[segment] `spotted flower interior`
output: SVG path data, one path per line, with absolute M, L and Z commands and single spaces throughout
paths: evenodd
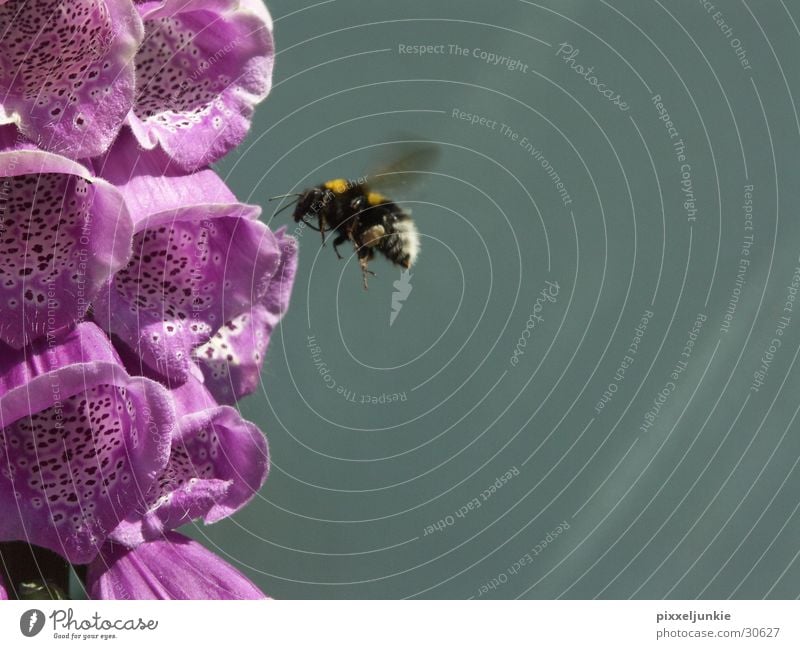
M 0 365 L 0 422 L 5 424 L 0 431 L 0 506 L 7 514 L 0 518 L 0 538 L 24 539 L 55 551 L 76 562 L 91 560 L 99 551 L 104 540 L 137 503 L 137 491 L 147 489 L 166 462 L 176 414 L 166 390 L 151 380 L 132 377 L 125 371 L 111 345 L 96 326 L 85 322 L 67 335 L 51 341 L 42 340 L 21 350 L 3 349 Z
M 145 29 L 145 37 L 136 57 L 137 97 L 128 122 L 142 145 L 151 148 L 159 144 L 177 162 L 187 170 L 197 169 L 221 158 L 241 142 L 249 129 L 254 106 L 269 93 L 274 51 L 270 19 L 260 2 L 185 0 L 181 2 L 140 3 Z
M 73 535 L 88 537 L 89 541 L 98 537 L 93 530 L 108 529 L 108 521 L 95 518 L 99 503 L 109 500 L 111 494 L 131 483 L 132 476 L 123 445 L 127 436 L 131 434 L 131 443 L 136 443 L 132 420 L 135 415 L 131 401 L 126 398 L 125 389 L 101 384 L 81 394 L 66 398 L 59 404 L 14 423 L 0 431 L 0 460 L 4 467 L 0 471 L 15 487 L 21 505 L 37 511 L 45 509 L 59 538 L 66 539 Z
M 0 249 L 0 340 L 19 348 L 49 333 L 54 333 L 82 318 L 102 285 L 128 261 L 134 226 L 118 191 L 100 179 L 94 178 L 88 170 L 54 154 L 45 154 L 30 148 L 8 148 L 0 154 L 0 168 L 10 172 L 0 187 Z
M 226 318 L 227 314 L 235 315 L 259 295 L 265 277 L 271 277 L 279 261 L 273 242 L 273 236 L 263 224 L 238 217 L 221 216 L 201 224 L 191 221 L 178 221 L 146 228 L 135 235 L 131 260 L 127 266 L 116 274 L 109 288 L 96 303 L 96 320 L 135 350 L 146 365 L 172 383 L 182 383 L 188 378 L 192 350 L 207 340 Z
M 142 23 L 135 8 L 126 0 L 9 0 L 0 5 L 0 32 L 3 36 L 0 52 L 0 94 L 7 122 L 18 124 L 24 135 L 44 148 L 77 158 L 98 155 L 110 145 L 133 104 L 135 75 L 133 57 L 143 35 Z

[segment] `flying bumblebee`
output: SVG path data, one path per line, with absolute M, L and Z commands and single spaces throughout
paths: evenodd
M 333 248 L 339 259 L 344 259 L 337 248 L 348 240 L 352 243 L 361 268 L 364 288 L 368 288 L 367 275 L 376 275 L 367 267 L 377 251 L 383 254 L 389 261 L 406 269 L 414 265 L 420 249 L 420 235 L 408 211 L 401 208 L 383 192 L 404 185 L 419 175 L 414 172 L 423 171 L 431 166 L 439 151 L 434 145 L 424 144 L 415 146 L 384 167 L 369 175 L 353 180 L 341 178 L 333 179 L 299 193 L 276 197 L 281 198 L 296 196 L 295 200 L 276 212 L 294 206 L 293 219 L 321 233 L 323 247 L 326 242 L 326 233 L 334 234 Z

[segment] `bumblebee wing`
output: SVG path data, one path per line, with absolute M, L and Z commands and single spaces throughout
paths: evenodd
M 423 177 L 423 173 L 429 170 L 434 166 L 440 155 L 440 148 L 433 143 L 422 141 L 405 141 L 397 143 L 398 150 L 394 157 L 387 163 L 375 166 L 366 176 L 370 187 L 382 192 L 391 193 L 396 190 L 406 188 L 412 184 L 420 181 Z

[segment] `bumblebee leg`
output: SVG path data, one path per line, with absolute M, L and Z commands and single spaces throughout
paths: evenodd
M 348 240 L 347 234 L 339 234 L 333 243 L 333 247 L 336 254 L 339 259 L 344 259 L 338 251 L 338 246 L 342 244 Z
M 359 263 L 362 273 L 362 277 L 364 289 L 368 291 L 368 283 L 367 279 L 368 275 L 377 276 L 374 272 L 368 269 L 368 265 L 374 254 L 371 248 L 363 248 L 357 249 L 359 259 Z
M 304 219 L 303 217 L 302 222 L 310 228 L 316 231 L 320 231 L 320 228 L 308 221 Z

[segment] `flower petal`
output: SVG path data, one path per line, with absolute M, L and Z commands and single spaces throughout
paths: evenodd
M 0 574 L 0 601 L 7 600 L 9 599 L 7 589 L 6 589 L 3 577 Z
M 208 525 L 234 513 L 252 499 L 266 479 L 269 468 L 268 448 L 264 435 L 255 425 L 242 419 L 235 409 L 217 404 L 205 388 L 195 378 L 190 378 L 184 385 L 173 391 L 177 407 L 178 427 L 173 439 L 169 462 L 147 493 L 140 509 L 133 513 L 111 534 L 111 538 L 130 546 L 162 536 L 165 531 L 176 528 L 202 516 Z
M 75 564 L 91 561 L 109 532 L 129 514 L 166 464 L 175 417 L 174 407 L 167 391 L 157 383 L 142 377 L 131 377 L 123 370 L 103 333 L 92 323 L 83 323 L 60 338 L 41 340 L 22 350 L 0 349 L 0 541 L 22 540 L 53 550 Z
M 265 595 L 248 579 L 233 567 L 195 541 L 174 532 L 169 532 L 161 539 L 144 543 L 131 550 L 117 544 L 107 544 L 101 555 L 90 564 L 87 575 L 87 588 L 89 596 L 94 599 L 188 599 L 192 600 L 253 599 L 266 599 Z
M 159 145 L 179 164 L 187 170 L 197 169 L 221 158 L 242 142 L 248 130 L 255 105 L 264 99 L 270 90 L 274 55 L 271 18 L 261 0 L 166 0 L 160 3 L 148 2 L 139 6 L 145 26 L 145 39 L 136 57 L 137 97 L 133 111 L 128 115 L 128 122 L 141 145 L 149 149 Z
M 174 385 L 182 383 L 190 375 L 191 353 L 194 347 L 205 342 L 221 324 L 238 315 L 263 296 L 280 262 L 280 251 L 275 237 L 265 225 L 247 216 L 241 204 L 230 206 L 185 203 L 181 208 L 158 213 L 138 221 L 133 246 L 133 254 L 128 266 L 118 272 L 94 303 L 95 321 L 128 346 L 154 371 Z
M 0 340 L 18 349 L 44 334 L 51 334 L 82 317 L 94 296 L 113 274 L 127 263 L 133 234 L 133 225 L 120 193 L 106 181 L 95 177 L 84 167 L 61 156 L 9 142 L 9 127 L 2 127 L 0 135 L 0 176 L 4 178 L 4 190 L 0 200 L 0 309 L 4 314 L 0 328 Z
M 133 59 L 143 36 L 142 22 L 133 4 L 128 0 L 17 0 L 0 4 L 0 31 L 3 35 L 3 46 L 0 52 L 0 93 L 5 122 L 14 121 L 26 136 L 44 148 L 74 157 L 96 156 L 108 148 L 133 104 L 135 77 Z
M 227 322 L 205 343 L 194 350 L 193 359 L 204 375 L 206 386 L 220 403 L 231 404 L 256 390 L 271 334 L 287 310 L 297 267 L 297 246 L 295 240 L 285 234 L 285 227 L 275 233 L 281 252 L 280 265 L 271 280 L 264 298 L 247 311 Z
M 202 209 L 208 217 L 215 215 L 237 216 L 257 220 L 261 211 L 258 206 L 240 203 L 222 179 L 212 169 L 204 169 L 187 174 L 158 148 L 149 151 L 141 150 L 129 128 L 125 127 L 107 154 L 94 160 L 94 168 L 99 175 L 113 184 L 121 193 L 138 231 L 146 221 L 151 226 L 162 223 L 168 223 Z

